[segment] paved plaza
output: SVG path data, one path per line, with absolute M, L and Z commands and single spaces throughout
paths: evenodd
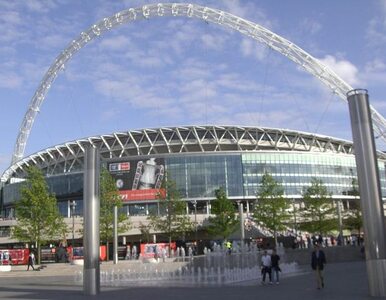
M 69 300 L 82 299 L 162 299 L 173 300 L 182 299 L 186 300 L 215 299 L 227 300 L 258 299 L 362 299 L 377 299 L 368 295 L 368 289 L 365 265 L 364 261 L 336 263 L 326 265 L 325 278 L 325 288 L 317 291 L 314 275 L 307 266 L 302 266 L 297 275 L 283 276 L 279 285 L 266 285 L 262 286 L 259 282 L 249 281 L 226 286 L 206 287 L 114 287 L 102 287 L 99 296 L 84 296 L 81 285 L 75 283 L 75 273 L 83 268 L 66 264 L 51 264 L 39 272 L 35 271 L 26 271 L 26 266 L 15 266 L 11 272 L 0 273 L 0 299 L 65 299 Z M 103 263 L 102 270 L 114 267 L 110 263 Z M 129 262 L 119 262 L 119 267 L 124 268 Z

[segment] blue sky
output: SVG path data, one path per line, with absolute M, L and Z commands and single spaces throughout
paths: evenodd
M 317 80 L 280 54 L 238 33 L 195 19 L 165 17 L 121 25 L 89 44 L 74 56 L 52 86 L 36 120 L 27 144 L 26 155 L 48 147 L 83 137 L 142 128 L 166 126 L 218 124 L 231 125 L 235 124 L 293 129 L 352 140 L 347 104 L 334 95 Z M 293 42 L 326 64 L 355 88 L 369 89 L 371 103 L 382 115 L 386 116 L 386 1 L 365 0 L 317 1 L 298 0 L 288 1 L 276 0 L 230 1 L 197 1 L 191 2 L 226 11 L 262 25 Z M 0 123 L 0 172 L 9 165 L 20 124 L 30 101 L 44 74 L 59 53 L 81 32 L 100 20 L 121 10 L 154 2 L 147 1 L 47 0 L 0 0 L 0 21 L 2 28 L 0 38 L 0 100 L 2 105 Z M 378 144 L 379 149 L 384 150 L 384 144 Z

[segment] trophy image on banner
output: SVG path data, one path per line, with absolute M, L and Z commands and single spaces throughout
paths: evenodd
M 136 172 L 134 177 L 132 189 L 134 190 L 139 189 L 139 190 L 148 189 L 158 189 L 161 187 L 162 181 L 164 174 L 164 165 L 157 165 L 155 158 L 151 158 L 145 162 L 140 160 L 137 164 Z

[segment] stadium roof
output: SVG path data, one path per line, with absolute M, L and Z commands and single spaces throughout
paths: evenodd
M 294 151 L 342 154 L 353 154 L 353 146 L 352 142 L 325 136 L 290 130 L 258 127 L 232 126 L 184 126 L 180 127 L 168 127 L 134 130 L 84 138 L 48 148 L 26 157 L 9 167 L 3 174 L 1 178 L 3 182 L 13 178 L 24 177 L 26 167 L 34 165 L 41 169 L 45 170 L 46 174 L 58 174 L 83 170 L 83 158 L 85 148 L 91 146 L 98 148 L 102 159 L 116 159 L 127 157 L 181 153 L 187 153 L 253 151 Z M 379 157 L 386 158 L 386 154 L 378 153 Z

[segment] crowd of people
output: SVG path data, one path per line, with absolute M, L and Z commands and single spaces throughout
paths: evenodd
M 292 247 L 293 249 L 300 248 L 307 248 L 311 249 L 316 243 L 323 247 L 339 246 L 346 245 L 358 246 L 362 246 L 364 242 L 363 236 L 359 235 L 351 235 L 343 237 L 339 235 L 337 237 L 333 236 L 328 236 L 324 237 L 321 235 L 301 235 L 301 234 L 294 238 Z

